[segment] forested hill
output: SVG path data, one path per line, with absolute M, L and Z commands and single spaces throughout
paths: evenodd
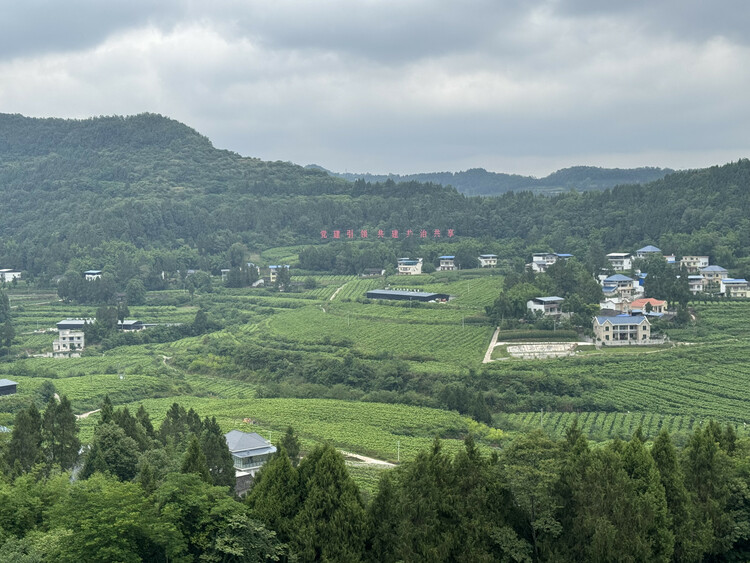
M 587 166 L 577 166 L 559 170 L 543 178 L 492 172 L 479 168 L 458 172 L 443 172 L 402 175 L 395 174 L 381 175 L 327 172 L 333 175 L 351 181 L 362 179 L 368 182 L 384 182 L 390 179 L 396 183 L 409 182 L 428 182 L 454 187 L 463 194 L 488 196 L 497 195 L 511 191 L 529 191 L 540 194 L 552 195 L 572 190 L 580 191 L 601 190 L 627 184 L 643 184 L 662 178 L 674 170 L 663 168 L 644 167 L 632 169 L 612 169 Z M 325 169 L 313 165 L 309 168 Z
M 107 117 L 84 120 L 36 119 L 0 114 L 0 265 L 36 274 L 60 275 L 68 269 L 105 267 L 120 255 L 132 260 L 138 251 L 138 266 L 133 272 L 192 266 L 215 271 L 226 266 L 229 247 L 238 241 L 252 248 L 321 242 L 320 230 L 390 230 L 454 229 L 458 237 L 444 244 L 456 244 L 470 237 L 497 244 L 497 250 L 520 259 L 533 250 L 552 250 L 584 256 L 651 243 L 672 252 L 707 254 L 727 268 L 747 267 L 750 244 L 750 163 L 746 160 L 702 170 L 674 173 L 647 185 L 620 186 L 608 190 L 540 196 L 527 192 L 507 193 L 497 197 L 470 197 L 434 183 L 350 182 L 285 162 L 266 162 L 214 148 L 208 140 L 183 124 L 160 116 L 147 114 L 133 117 Z M 400 255 L 411 255 L 419 239 L 393 241 L 369 238 L 369 244 L 395 244 Z

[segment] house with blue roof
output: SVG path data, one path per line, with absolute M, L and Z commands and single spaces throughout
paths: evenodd
M 641 259 L 645 259 L 652 255 L 656 255 L 662 253 L 661 249 L 660 249 L 655 246 L 651 245 L 646 246 L 641 248 L 636 251 L 636 258 Z
M 746 279 L 740 278 L 726 278 L 721 280 L 720 285 L 720 293 L 727 297 L 734 298 L 746 298 L 750 297 L 750 288 Z
M 438 271 L 451 271 L 456 269 L 455 264 L 455 256 L 451 256 L 445 255 L 447 256 L 439 256 L 439 264 Z
M 235 490 L 238 495 L 244 494 L 249 489 L 255 475 L 278 449 L 257 433 L 247 433 L 237 430 L 233 430 L 224 435 L 233 460 L 235 471 L 236 485 Z
M 699 270 L 700 274 L 706 282 L 714 282 L 719 283 L 723 279 L 728 278 L 728 270 L 720 266 L 716 265 L 710 265 Z
M 601 283 L 603 291 L 606 295 L 618 295 L 621 297 L 628 297 L 633 296 L 635 280 L 622 274 L 615 274 L 605 278 Z
M 399 275 L 418 275 L 422 273 L 422 269 L 423 259 L 421 258 L 413 259 L 406 257 L 404 258 L 399 258 L 397 262 L 398 272 Z
M 561 305 L 564 300 L 562 297 L 554 296 L 549 296 L 547 297 L 538 297 L 527 301 L 527 309 L 532 312 L 538 312 L 545 316 L 556 316 L 562 314 Z
M 488 268 L 493 268 L 497 266 L 497 262 L 498 256 L 494 254 L 482 254 L 478 256 L 478 261 L 481 268 L 490 267 Z
M 593 320 L 593 328 L 596 340 L 605 344 L 649 344 L 651 339 L 650 336 L 650 323 L 645 315 L 632 315 L 624 314 L 615 316 L 596 316 Z

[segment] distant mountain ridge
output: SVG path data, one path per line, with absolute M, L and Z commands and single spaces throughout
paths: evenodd
M 411 182 L 434 183 L 453 187 L 463 194 L 469 195 L 492 196 L 512 191 L 530 191 L 536 193 L 551 195 L 573 190 L 578 191 L 598 191 L 622 185 L 644 184 L 660 179 L 675 171 L 667 168 L 641 167 L 632 169 L 604 168 L 589 166 L 577 166 L 561 169 L 543 178 L 513 174 L 491 172 L 481 168 L 476 168 L 458 172 L 440 172 L 403 175 L 395 174 L 379 175 L 371 174 L 339 173 L 330 171 L 316 165 L 312 165 L 308 167 L 325 171 L 334 176 L 351 181 L 362 179 L 368 182 L 384 182 L 389 179 L 397 183 Z

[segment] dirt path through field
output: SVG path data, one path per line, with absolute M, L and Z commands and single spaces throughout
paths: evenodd
M 391 468 L 396 467 L 396 464 L 382 460 L 380 460 L 342 450 L 339 451 L 347 458 L 352 458 L 356 463 L 360 463 L 368 465 L 372 465 Z
M 346 284 L 346 283 L 344 284 L 338 288 L 336 290 L 329 300 L 332 302 L 339 292 Z
M 79 415 L 75 415 L 77 419 L 82 419 L 86 418 L 92 414 L 93 414 L 100 411 L 102 409 L 96 409 Z
M 489 363 L 493 360 L 491 358 L 492 352 L 497 344 L 497 340 L 499 332 L 499 327 L 497 327 L 492 337 L 491 341 L 487 350 L 484 358 L 483 363 Z

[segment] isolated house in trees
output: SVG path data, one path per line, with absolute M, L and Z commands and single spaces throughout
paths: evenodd
M 650 324 L 648 320 L 645 316 L 639 315 L 634 316 L 628 315 L 619 315 L 614 317 L 604 316 L 596 316 L 593 320 L 593 328 L 596 339 L 604 343 L 619 343 L 642 344 L 650 342 Z
M 536 253 L 532 254 L 532 262 L 526 266 L 536 273 L 541 273 L 546 271 L 548 267 L 557 262 L 558 260 L 571 258 L 574 255 L 565 253 L 550 253 L 547 252 L 543 253 Z
M 277 450 L 268 440 L 256 433 L 247 433 L 237 430 L 233 430 L 224 435 L 229 449 L 232 455 L 236 478 L 236 494 L 243 495 L 249 488 L 255 475 L 259 470 Z
M 616 271 L 632 270 L 632 257 L 630 253 L 615 253 L 609 253 L 606 257 L 610 264 L 611 269 Z
M 0 396 L 7 395 L 15 394 L 17 390 L 17 383 L 13 381 L 6 379 L 0 379 Z
M 398 267 L 398 274 L 403 275 L 418 275 L 422 273 L 422 269 L 423 259 L 421 258 L 416 259 L 406 258 L 400 258 L 397 263 Z
M 493 254 L 483 254 L 478 256 L 478 261 L 481 268 L 494 268 L 497 266 L 497 262 L 498 256 Z
M 442 271 L 451 271 L 456 269 L 455 264 L 455 256 L 440 256 L 439 259 L 440 262 L 438 270 Z
M 0 282 L 4 282 L 9 283 L 16 279 L 21 279 L 21 272 L 15 270 L 9 269 L 0 269 Z
M 100 279 L 102 276 L 102 270 L 89 270 L 84 272 L 84 277 L 87 281 L 91 281 L 96 279 Z
M 547 297 L 538 297 L 527 301 L 527 309 L 533 312 L 539 312 L 545 316 L 556 316 L 562 314 L 561 305 L 565 299 L 557 296 L 549 296 Z

